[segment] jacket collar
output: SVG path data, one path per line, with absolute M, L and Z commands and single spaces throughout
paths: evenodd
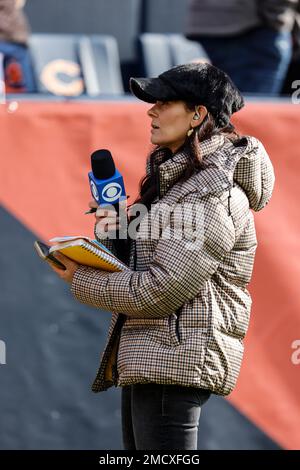
M 158 180 L 160 197 L 163 197 L 166 193 L 179 179 L 183 174 L 187 166 L 188 161 L 190 157 L 188 153 L 184 151 L 173 154 L 165 161 L 164 160 L 167 155 L 166 149 L 159 149 L 151 162 L 152 167 L 151 172 L 155 171 L 158 166 Z M 225 136 L 221 135 L 217 135 L 200 143 L 200 151 L 203 158 L 203 162 L 208 162 L 209 156 L 215 153 L 219 148 L 223 147 L 226 140 Z M 150 160 L 147 161 L 147 174 L 150 170 Z

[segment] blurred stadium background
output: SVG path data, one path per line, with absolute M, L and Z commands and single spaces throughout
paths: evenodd
M 75 302 L 68 289 L 33 252 L 33 241 L 37 238 L 45 240 L 58 235 L 86 234 L 92 236 L 93 217 L 83 215 L 90 197 L 87 177 L 91 152 L 98 148 L 109 148 L 124 179 L 131 202 L 135 198 L 149 148 L 149 124 L 146 114 L 147 106 L 128 95 L 128 80 L 130 76 L 154 75 L 173 65 L 206 56 L 200 46 L 185 40 L 182 34 L 186 0 L 29 0 L 25 8 L 32 30 L 30 45 L 38 92 L 33 94 L 7 94 L 0 107 L 1 175 L 0 242 L 1 284 L 0 315 L 0 449 L 121 449 L 120 390 L 115 387 L 95 396 L 89 388 L 94 376 L 109 326 L 110 315 Z M 253 280 L 250 285 L 253 301 L 251 326 L 245 344 L 245 359 L 237 388 L 229 398 L 212 397 L 203 409 L 200 421 L 199 449 L 300 449 L 300 391 L 300 356 L 296 349 L 300 347 L 299 246 L 299 129 L 300 121 L 299 104 L 293 99 L 291 94 L 278 98 L 247 96 L 247 105 L 234 120 L 241 133 L 254 135 L 263 141 L 273 161 L 277 180 L 273 199 L 263 215 L 257 214 L 256 221 L 259 244 Z

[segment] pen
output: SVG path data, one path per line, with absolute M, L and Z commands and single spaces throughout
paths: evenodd
M 85 212 L 84 214 L 88 214 L 95 213 L 97 210 L 97 208 L 91 208 L 91 209 Z
M 91 214 L 96 212 L 97 210 L 97 208 L 91 208 L 91 209 L 83 213 L 86 214 Z M 131 196 L 127 195 L 126 198 L 127 199 Z

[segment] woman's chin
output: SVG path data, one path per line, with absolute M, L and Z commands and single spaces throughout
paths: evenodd
M 161 143 L 160 139 L 156 138 L 154 138 L 156 137 L 152 135 L 150 140 L 153 145 L 161 145 Z

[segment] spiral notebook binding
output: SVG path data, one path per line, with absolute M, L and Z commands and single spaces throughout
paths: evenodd
M 109 265 L 112 267 L 123 268 L 123 265 L 117 260 L 112 260 L 109 255 L 104 252 L 101 251 L 101 255 L 99 255 L 99 251 L 97 248 L 90 245 L 86 243 L 85 243 L 81 246 L 89 252 L 91 252 L 97 256 L 98 258 L 106 261 L 108 265 Z

